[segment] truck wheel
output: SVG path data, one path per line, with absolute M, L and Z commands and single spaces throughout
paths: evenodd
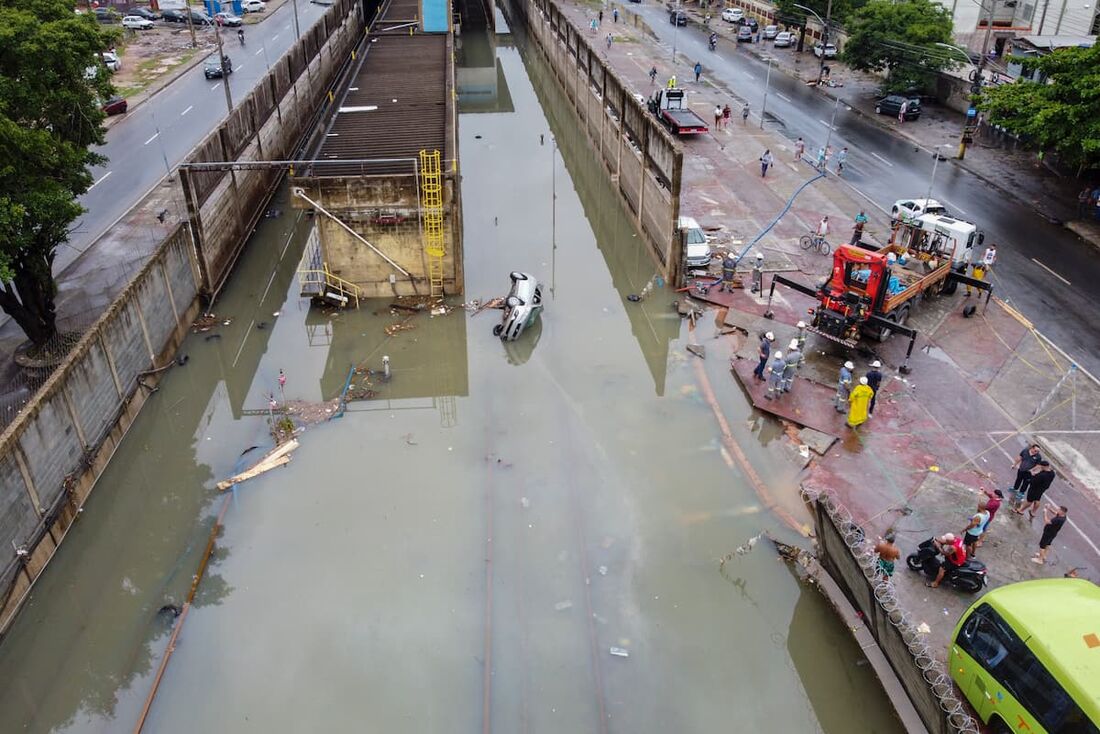
M 877 329 L 874 336 L 879 343 L 887 341 L 894 331 L 890 328 L 885 326 Z M 895 322 L 897 318 L 892 314 L 886 317 L 888 321 Z
M 942 288 L 941 293 L 945 295 L 953 295 L 956 291 L 958 286 L 958 282 L 951 278 L 947 278 Z
M 907 305 L 901 309 L 897 316 L 896 321 L 900 326 L 904 326 L 907 322 L 909 317 L 910 311 Z

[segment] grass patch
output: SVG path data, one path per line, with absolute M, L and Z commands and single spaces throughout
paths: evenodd
M 159 78 L 171 72 L 175 69 L 187 63 L 198 53 L 199 49 L 190 49 L 178 54 L 172 54 L 175 60 L 170 64 L 165 63 L 164 57 L 155 57 L 147 59 L 139 63 L 136 68 L 137 78 L 129 84 L 118 87 L 118 93 L 124 97 L 130 97 L 143 91 Z

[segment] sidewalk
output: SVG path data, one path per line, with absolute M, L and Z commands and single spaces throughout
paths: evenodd
M 969 146 L 964 161 L 956 160 L 954 151 L 944 151 L 947 161 L 964 169 L 1005 195 L 1019 200 L 1053 223 L 1061 224 L 1100 248 L 1100 220 L 1080 219 L 1077 212 L 1077 195 L 1087 182 L 1076 178 L 1070 172 L 1058 171 L 1049 161 L 1041 166 L 1035 152 L 1026 148 L 1009 136 L 983 125 L 976 141 Z M 925 102 L 920 120 L 899 124 L 894 117 L 875 114 L 874 109 L 880 81 L 878 76 L 852 70 L 837 60 L 830 60 L 831 78 L 841 86 L 821 88 L 820 92 L 832 99 L 838 98 L 858 114 L 928 150 L 947 142 L 956 147 L 961 135 L 964 117 L 960 112 Z M 816 81 L 819 71 L 819 60 L 813 55 L 809 41 L 801 54 L 794 47 L 775 49 L 767 40 L 761 43 L 738 44 L 738 49 L 744 49 L 763 60 L 771 58 L 776 67 L 788 75 L 808 83 Z M 735 44 L 734 25 L 712 18 L 709 28 Z M 695 8 L 685 9 L 692 21 L 702 28 L 702 15 Z
M 1040 528 L 1002 508 L 981 554 L 994 584 L 1030 578 L 1059 576 L 1072 567 L 1082 567 L 1081 576 L 1100 579 L 1100 467 L 1090 459 L 1100 453 L 1100 383 L 1071 369 L 1067 360 L 1020 316 L 995 299 L 969 319 L 961 315 L 962 307 L 975 301 L 963 292 L 920 301 L 909 323 L 920 332 L 909 375 L 898 373 L 908 342 L 896 337 L 882 344 L 864 342 L 856 354 L 811 334 L 794 390 L 777 403 L 764 400 L 760 383 L 751 379 L 758 333 L 775 331 L 777 349 L 784 350 L 813 300 L 779 287 L 772 304 L 774 319 L 763 318 L 766 298 L 740 290 L 728 295 L 711 291 L 704 300 L 726 309 L 725 323 L 737 332 L 718 343 L 731 352 L 732 389 L 742 389 L 757 408 L 826 434 L 817 441 L 795 428 L 785 433 L 806 462 L 805 488 L 835 492 L 870 536 L 894 528 L 905 553 L 932 534 L 961 531 L 976 506 L 979 488 L 1007 490 L 1016 474 L 1010 464 L 1027 440 L 1037 440 L 1060 473 L 1046 500 L 1070 505 L 1070 524 L 1055 542 L 1048 567 L 1031 563 Z M 831 243 L 847 241 L 854 214 L 864 206 L 849 189 L 794 158 L 789 142 L 774 132 L 759 130 L 757 117 L 743 125 L 736 105 L 733 124 L 704 137 L 685 140 L 681 209 L 713 234 L 715 243 L 738 251 L 760 233 L 803 185 L 789 210 L 759 243 L 766 269 L 810 285 L 821 281 L 831 268 L 831 258 L 799 250 L 796 240 L 827 214 L 833 224 Z M 832 404 L 838 370 L 845 358 L 857 362 L 857 377 L 876 358 L 884 362 L 885 379 L 874 418 L 857 431 L 848 428 Z M 934 648 L 944 652 L 953 621 L 972 598 L 949 590 L 929 591 L 919 576 L 900 569 L 894 580 L 900 596 L 916 618 L 928 623 Z M 600 51 L 635 92 L 646 96 L 652 87 L 646 72 L 655 63 L 662 81 L 672 72 L 665 55 L 641 30 L 619 24 L 612 47 Z M 684 83 L 692 108 L 710 124 L 715 104 L 733 102 L 730 92 L 705 81 Z M 871 221 L 866 231 L 882 240 L 889 232 L 888 222 L 876 211 L 868 211 Z M 587 8 L 575 6 L 567 10 L 578 27 L 586 27 Z M 776 163 L 763 178 L 758 159 L 768 148 Z M 800 443 L 819 447 L 818 455 L 801 451 Z

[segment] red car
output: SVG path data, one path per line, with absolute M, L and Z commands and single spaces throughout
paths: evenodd
M 128 104 L 126 99 L 120 96 L 112 96 L 103 106 L 103 110 L 107 116 L 126 113 L 128 108 Z

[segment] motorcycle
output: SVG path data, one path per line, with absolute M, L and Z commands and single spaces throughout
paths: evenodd
M 712 35 L 710 38 L 708 43 L 709 49 L 712 52 L 716 50 L 717 40 L 716 36 Z
M 923 572 L 928 578 L 935 579 L 941 565 L 945 566 L 946 570 L 942 583 L 946 583 L 959 590 L 970 593 L 977 593 L 988 583 L 987 570 L 984 564 L 978 560 L 969 558 L 960 566 L 948 564 L 940 558 L 940 552 L 934 542 L 936 538 L 929 538 L 918 546 L 918 550 L 907 556 L 906 563 L 910 570 Z

